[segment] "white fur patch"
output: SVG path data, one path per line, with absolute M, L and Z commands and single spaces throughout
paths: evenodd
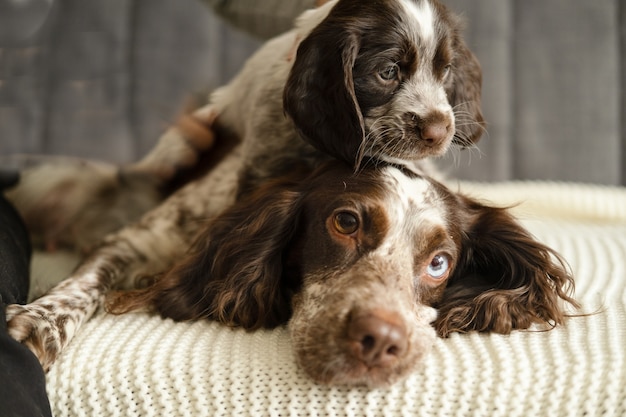
M 388 167 L 386 173 L 397 181 L 398 186 L 393 188 L 398 194 L 404 206 L 403 210 L 407 208 L 410 200 L 412 201 L 417 200 L 421 201 L 425 200 L 427 192 L 430 186 L 429 181 L 422 179 L 414 179 L 409 177 L 396 168 Z
M 428 224 L 445 226 L 446 222 L 443 205 L 436 196 L 429 181 L 425 179 L 408 177 L 396 168 L 387 167 L 384 172 L 395 186 L 389 188 L 394 191 L 386 203 L 386 207 L 393 222 L 387 241 L 382 247 L 398 247 L 398 242 L 404 239 L 422 226 Z
M 435 36 L 434 25 L 434 17 L 433 10 L 429 2 L 425 0 L 420 1 L 417 3 L 413 0 L 402 0 L 401 3 L 409 14 L 414 17 L 418 24 L 419 35 L 423 42 L 428 43 L 432 42 Z

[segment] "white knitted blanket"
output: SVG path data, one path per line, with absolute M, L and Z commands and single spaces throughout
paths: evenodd
M 177 323 L 146 314 L 115 316 L 100 314 L 85 324 L 71 345 L 48 374 L 48 390 L 54 416 L 326 416 L 552 416 L 626 416 L 626 190 L 617 188 L 547 183 L 461 184 L 460 188 L 487 200 L 505 204 L 524 202 L 514 210 L 535 236 L 560 252 L 570 263 L 576 278 L 576 297 L 591 315 L 569 319 L 566 325 L 549 332 L 519 331 L 507 336 L 491 334 L 454 335 L 448 339 L 440 339 L 420 370 L 406 380 L 388 389 L 369 390 L 362 388 L 326 387 L 314 384 L 296 366 L 286 328 L 248 333 L 209 322 Z

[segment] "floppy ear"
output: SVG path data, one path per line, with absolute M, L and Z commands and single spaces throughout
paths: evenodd
M 363 117 L 355 94 L 352 71 L 359 49 L 360 36 L 353 31 L 343 22 L 338 22 L 336 7 L 328 17 L 319 25 L 301 42 L 284 90 L 284 110 L 293 121 L 297 131 L 303 138 L 320 151 L 344 161 L 351 166 L 357 166 L 361 158 L 359 154 L 365 131 Z
M 478 141 L 484 132 L 484 119 L 482 114 L 481 105 L 482 71 L 478 60 L 467 46 L 458 30 L 453 39 L 453 49 L 455 53 L 453 60 L 453 70 L 446 89 L 447 96 L 455 115 L 455 130 L 454 143 L 463 146 L 470 146 Z
M 283 249 L 289 245 L 297 227 L 300 193 L 280 187 L 268 186 L 236 204 L 213 221 L 199 236 L 185 258 L 145 289 L 119 293 L 113 296 L 107 306 L 108 311 L 117 314 L 143 307 L 154 309 L 163 316 L 179 321 L 206 318 L 249 329 L 272 327 L 285 323 L 291 315 L 288 285 L 281 285 L 283 270 Z
M 452 332 L 489 331 L 506 334 L 515 329 L 524 329 L 535 323 L 542 323 L 554 326 L 562 323 L 566 315 L 562 304 L 566 302 L 577 308 L 577 303 L 570 295 L 573 290 L 574 282 L 563 259 L 553 250 L 536 240 L 503 208 L 488 207 L 464 197 L 459 197 L 467 218 L 463 221 L 464 225 L 461 255 L 446 289 L 442 300 L 438 303 L 439 315 L 434 325 L 442 336 L 446 336 Z

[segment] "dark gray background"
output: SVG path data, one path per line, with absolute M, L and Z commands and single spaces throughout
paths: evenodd
M 75 155 L 121 162 L 133 161 L 145 153 L 180 110 L 190 93 L 214 88 L 228 80 L 260 42 L 232 29 L 213 15 L 210 9 L 197 0 L 0 0 L 0 154 L 39 153 Z M 619 0 L 446 0 L 447 4 L 467 18 L 467 40 L 478 56 L 484 69 L 483 104 L 489 130 L 480 143 L 480 150 L 457 152 L 445 163 L 453 167 L 453 173 L 462 178 L 486 180 L 530 179 L 563 180 L 610 184 L 626 184 L 626 136 L 625 113 L 626 59 L 626 6 Z

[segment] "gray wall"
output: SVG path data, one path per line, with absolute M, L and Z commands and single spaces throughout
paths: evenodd
M 462 158 L 459 168 L 459 176 L 481 179 L 555 179 L 613 184 L 625 183 L 624 167 L 626 148 L 626 136 L 621 122 L 625 120 L 624 93 L 624 52 L 620 34 L 624 35 L 625 13 L 621 0 L 448 0 L 446 4 L 463 13 L 468 23 L 469 42 L 478 55 L 484 70 L 484 111 L 489 124 L 488 133 L 480 144 L 482 159 L 475 151 L 470 166 L 466 166 L 469 157 Z
M 150 148 L 160 133 L 183 107 L 190 93 L 212 89 L 227 80 L 259 42 L 226 26 L 197 0 L 22 0 L 20 12 L 7 8 L 16 1 L 0 0 L 0 154 L 23 152 L 77 155 L 120 162 L 136 159 Z M 477 150 L 453 152 L 445 163 L 457 177 L 486 180 L 529 179 L 567 180 L 609 184 L 626 184 L 626 154 L 625 99 L 626 73 L 624 62 L 626 8 L 618 0 L 449 0 L 445 2 L 467 18 L 467 39 L 481 61 L 484 70 L 483 105 L 489 129 Z

